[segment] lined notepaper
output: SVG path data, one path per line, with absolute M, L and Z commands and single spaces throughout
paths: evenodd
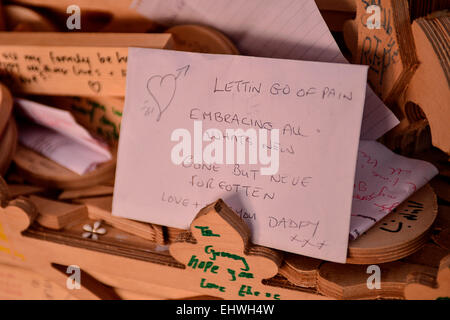
M 175 24 L 190 23 L 209 25 L 220 30 L 229 36 L 237 46 L 242 54 L 265 57 L 340 63 L 349 63 L 342 54 L 313 0 L 217 0 L 213 1 L 205 0 L 171 0 L 157 1 L 135 0 L 131 6 L 140 13 L 150 18 L 169 25 Z M 369 87 L 367 87 L 366 100 L 361 131 L 361 138 L 368 140 L 376 139 L 398 124 L 398 120 Z

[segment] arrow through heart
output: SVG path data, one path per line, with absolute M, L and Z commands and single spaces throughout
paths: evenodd
M 147 82 L 147 90 L 157 106 L 159 111 L 156 121 L 159 121 L 163 113 L 167 110 L 171 103 L 175 95 L 176 89 L 176 79 L 175 75 L 171 74 L 167 74 L 163 76 L 159 75 L 152 76 Z

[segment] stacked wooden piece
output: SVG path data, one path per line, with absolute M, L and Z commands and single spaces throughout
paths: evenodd
M 182 298 L 210 295 L 221 298 L 251 298 L 235 294 L 240 290 L 221 292 L 197 284 L 211 274 L 194 262 L 207 261 L 203 247 L 208 244 L 221 252 L 229 252 L 235 256 L 245 253 L 265 258 L 252 263 L 247 259 L 248 265 L 259 266 L 261 271 L 252 270 L 262 281 L 249 283 L 254 290 L 280 295 L 281 299 L 370 299 L 379 298 L 388 299 L 423 298 L 419 290 L 436 290 L 428 296 L 434 298 L 448 296 L 447 282 L 439 280 L 442 272 L 447 273 L 448 261 L 444 258 L 449 255 L 450 212 L 448 206 L 441 205 L 437 213 L 437 200 L 430 187 L 426 186 L 403 204 L 393 216 L 387 216 L 359 239 L 350 244 L 347 264 L 332 263 L 298 255 L 284 253 L 249 244 L 250 232 L 244 222 L 221 201 L 200 211 L 189 230 L 180 230 L 176 240 L 167 239 L 166 228 L 131 221 L 114 217 L 110 215 L 110 197 L 87 198 L 76 201 L 83 204 L 70 204 L 44 198 L 45 194 L 38 192 L 39 196 L 33 195 L 6 200 L 6 206 L 0 212 L 0 223 L 2 227 L 2 245 L 9 253 L 0 255 L 1 263 L 18 267 L 18 272 L 37 272 L 56 287 L 65 287 L 58 275 L 75 261 L 92 280 L 85 287 L 86 292 L 65 290 L 68 297 L 88 298 Z M 370 289 L 367 282 L 374 264 L 381 269 L 380 290 Z M 213 283 L 228 283 L 227 287 L 231 289 L 228 276 L 221 274 Z M 56 272 L 42 264 L 58 265 L 60 271 Z M 233 266 L 228 263 L 222 265 L 217 261 L 221 271 Z M 128 271 L 119 269 L 124 262 Z M 138 273 L 141 268 L 148 271 L 144 274 Z M 2 192 L 2 198 L 7 199 L 8 195 Z M 221 238 L 210 237 L 220 233 Z M 3 185 L 3 190 L 7 190 L 9 186 Z M 156 287 L 164 290 L 153 291 Z M 420 285 L 420 289 L 410 289 Z M 36 256 L 36 249 L 41 253 Z
M 434 12 L 444 10 L 448 10 L 450 6 L 448 0 L 409 0 L 409 3 L 411 19 L 414 20 L 417 18 L 424 17 Z
M 382 142 L 392 149 L 407 155 L 414 155 L 430 148 L 431 144 L 450 155 L 450 133 L 448 129 L 449 115 L 448 110 L 449 92 L 448 48 L 449 42 L 448 11 L 435 12 L 427 17 L 422 17 L 431 10 L 445 9 L 445 3 L 437 1 L 401 1 L 382 0 L 375 3 L 368 1 L 357 1 L 356 19 L 345 22 L 343 32 L 346 44 L 351 53 L 351 60 L 355 63 L 366 64 L 370 66 L 368 77 L 371 85 L 402 122 L 384 137 Z M 371 4 L 379 5 L 380 9 L 380 27 L 372 29 L 367 27 L 367 19 L 375 14 L 366 11 Z M 410 10 L 415 12 L 410 19 Z M 421 17 L 413 20 L 417 16 Z
M 11 114 L 13 103 L 12 97 L 10 92 L 5 86 L 0 83 L 0 175 L 4 175 L 6 172 L 11 162 L 16 150 L 18 136 L 17 132 L 17 128 L 14 117 Z

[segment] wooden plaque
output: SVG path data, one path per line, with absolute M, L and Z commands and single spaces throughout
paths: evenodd
M 388 0 L 370 1 L 356 0 L 357 12 L 355 21 L 357 32 L 357 43 L 356 52 L 353 52 L 354 58 L 353 63 L 369 65 L 368 80 L 375 92 L 387 103 L 393 102 L 404 89 L 409 82 L 418 65 L 418 60 L 416 55 L 414 41 L 412 35 L 409 17 L 408 0 Z M 376 5 L 379 9 L 379 25 L 372 29 L 368 27 L 367 23 L 368 17 L 371 20 L 376 11 L 366 11 L 370 5 Z
M 398 260 L 413 253 L 422 247 L 429 240 L 429 231 L 437 215 L 437 198 L 430 185 L 425 185 L 396 208 L 389 214 L 378 222 L 370 229 L 359 238 L 349 243 L 347 263 L 356 264 L 374 264 Z
M 165 48 L 171 48 L 171 34 L 138 34 L 116 33 L 84 33 L 22 32 L 18 33 L 2 32 L 0 36 L 0 81 L 4 82 L 15 93 L 62 95 L 82 95 L 125 96 L 125 87 L 128 47 Z

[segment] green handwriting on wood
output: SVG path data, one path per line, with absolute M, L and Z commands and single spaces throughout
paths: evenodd
M 247 298 L 254 299 L 259 298 L 280 300 L 280 294 L 264 290 L 265 286 L 257 276 L 252 272 L 249 264 L 252 260 L 244 254 L 236 254 L 231 252 L 227 244 L 227 251 L 219 250 L 223 248 L 219 245 L 228 239 L 220 239 L 223 235 L 215 233 L 211 227 L 206 225 L 195 225 L 191 227 L 200 230 L 201 237 L 205 237 L 206 244 L 200 245 L 198 249 L 203 248 L 203 252 L 199 252 L 191 255 L 186 267 L 202 274 L 199 283 L 200 288 L 211 290 L 211 294 L 218 293 L 227 293 L 227 295 L 237 298 Z M 211 242 L 215 244 L 207 244 Z M 219 239 L 213 239 L 214 237 Z
M 205 253 L 206 253 L 210 255 L 210 259 L 215 261 L 217 257 L 222 257 L 229 258 L 235 260 L 239 260 L 243 262 L 244 267 L 240 269 L 244 271 L 249 271 L 249 266 L 245 258 L 241 256 L 223 251 L 222 252 L 214 250 L 212 245 L 209 245 L 204 247 Z
M 202 272 L 207 272 L 208 270 L 212 273 L 218 274 L 217 273 L 219 266 L 215 265 L 214 264 L 212 261 L 206 261 L 208 262 L 203 261 L 199 261 L 199 259 L 195 256 L 197 255 L 192 255 L 192 256 L 188 264 L 188 267 L 192 267 L 192 269 L 201 269 L 204 271 Z
M 210 230 L 208 226 L 196 226 L 194 227 L 201 230 L 201 235 L 207 237 L 220 237 L 220 235 L 218 234 L 214 234 L 212 230 Z
M 238 296 L 243 297 L 250 296 L 255 297 L 259 297 L 264 296 L 267 298 L 271 298 L 276 300 L 280 300 L 281 298 L 279 294 L 274 294 L 270 292 L 261 292 L 252 288 L 252 286 L 242 284 L 237 293 Z M 219 290 L 221 292 L 226 292 L 226 287 L 219 284 L 213 283 L 215 282 L 209 282 L 206 278 L 202 278 L 200 282 L 200 288 L 213 289 Z
M 252 273 L 241 271 L 238 275 L 238 277 L 245 278 L 254 278 Z M 227 271 L 231 276 L 230 282 L 231 281 L 236 281 L 236 274 L 235 270 L 228 268 L 227 267 Z
M 109 141 L 118 141 L 120 130 L 120 119 L 123 113 L 113 106 L 106 106 L 102 103 L 87 98 L 83 98 L 74 96 L 70 98 L 71 100 L 70 108 L 78 120 L 79 119 L 93 131 L 99 135 Z
M 217 275 L 220 273 L 221 267 L 214 263 L 217 263 L 217 257 L 222 257 L 231 259 L 237 261 L 242 261 L 243 266 L 238 274 L 235 269 L 227 268 L 226 269 L 228 276 L 227 281 L 234 283 L 233 288 L 237 289 L 236 294 L 240 297 L 246 297 L 246 296 L 271 298 L 278 300 L 280 299 L 280 295 L 269 292 L 263 292 L 253 289 L 249 284 L 241 284 L 239 288 L 235 286 L 239 284 L 238 279 L 253 279 L 255 278 L 253 273 L 249 272 L 250 268 L 245 258 L 241 256 L 227 252 L 214 250 L 212 245 L 208 245 L 204 247 L 204 252 L 208 254 L 211 261 L 201 261 L 196 255 L 192 255 L 187 265 L 187 267 L 194 269 L 201 270 L 205 273 L 211 273 Z M 213 282 L 208 281 L 206 278 L 202 278 L 200 284 L 200 288 L 215 289 L 221 292 L 226 292 L 226 286 Z
M 206 279 L 202 278 L 201 280 L 200 287 L 202 288 L 217 289 L 221 292 L 225 292 L 226 288 L 222 286 L 220 286 L 216 284 L 208 282 L 206 282 Z
M 242 285 L 238 293 L 239 296 L 244 297 L 247 295 L 256 297 L 260 296 L 261 292 L 259 291 L 253 290 L 251 286 L 243 285 Z M 276 300 L 280 300 L 280 295 L 278 294 L 274 294 L 266 292 L 265 295 L 268 298 L 272 297 L 272 298 Z

